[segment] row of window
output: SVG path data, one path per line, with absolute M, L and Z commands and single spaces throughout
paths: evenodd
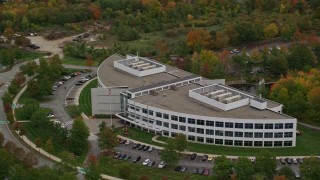
M 221 145 L 240 146 L 248 146 L 263 147 L 261 146 L 268 147 L 273 147 L 271 146 L 277 147 L 287 146 L 286 147 L 292 146 L 292 141 L 248 141 L 234 140 L 222 139 L 206 138 L 198 136 L 198 137 L 190 135 L 188 137 L 189 142 L 190 141 L 195 141 L 205 143 Z M 167 131 L 163 131 L 163 135 L 168 136 L 169 136 L 169 132 Z M 174 137 L 176 136 L 176 133 L 171 133 L 171 136 Z
M 171 120 L 176 121 L 183 123 L 193 124 L 200 125 L 204 125 L 214 127 L 223 127 L 227 128 L 246 129 L 293 129 L 293 123 L 264 123 L 266 124 L 260 123 L 240 123 L 226 122 L 205 120 L 182 117 L 179 117 L 171 114 L 170 118 Z M 169 119 L 169 114 L 162 113 L 158 112 L 155 113 L 156 117 L 157 117 L 165 119 Z M 148 114 L 153 116 L 154 112 L 155 111 L 144 109 L 146 108 L 142 108 L 142 112 L 145 114 Z M 131 109 L 137 109 L 135 110 L 139 109 L 132 106 L 129 108 L 134 107 Z

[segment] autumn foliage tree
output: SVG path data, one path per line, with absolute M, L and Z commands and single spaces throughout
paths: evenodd
M 92 3 L 88 6 L 88 10 L 92 13 L 93 17 L 97 20 L 100 19 L 101 15 L 101 11 L 99 7 L 96 5 Z
M 209 47 L 211 43 L 211 36 L 209 32 L 205 30 L 192 30 L 194 31 L 189 31 L 186 38 L 186 42 L 187 46 L 193 49 L 193 50 L 200 51 L 200 50 L 209 48 Z

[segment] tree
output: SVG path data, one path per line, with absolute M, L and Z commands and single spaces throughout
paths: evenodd
M 53 150 L 53 144 L 52 139 L 48 139 L 46 142 L 45 147 L 45 148 L 50 154 Z
M 252 163 L 250 159 L 246 157 L 240 157 L 239 156 L 238 161 L 236 165 L 237 176 L 237 180 L 245 180 L 250 179 L 250 178 L 254 173 L 254 168 Z
M 300 44 L 296 46 L 291 50 L 291 54 L 288 57 L 288 63 L 289 69 L 298 70 L 309 70 L 316 64 L 316 60 L 315 56 L 312 51 L 308 47 L 303 44 Z
M 279 32 L 278 26 L 274 23 L 270 23 L 269 25 L 264 28 L 264 34 L 266 38 L 273 38 L 277 36 Z
M 88 68 L 91 69 L 91 65 L 92 66 L 94 62 L 93 58 L 91 54 L 87 54 L 86 57 L 86 66 L 90 67 Z
M 311 156 L 311 157 L 305 159 L 303 164 L 300 166 L 301 172 L 305 178 L 310 179 L 320 179 L 320 170 L 319 172 L 320 166 L 320 162 L 315 156 Z
M 306 113 L 305 109 L 308 109 L 306 98 L 304 94 L 300 91 L 298 90 L 292 97 L 291 95 L 290 104 L 291 105 L 287 106 L 287 109 L 286 109 L 288 113 L 293 115 L 295 117 L 299 118 L 304 117 L 304 116 Z
M 177 163 L 179 159 L 179 157 L 176 151 L 176 146 L 173 140 L 171 139 L 170 138 L 167 142 L 167 143 L 164 148 L 164 149 L 161 154 L 161 159 L 164 161 L 168 164 L 173 165 Z
M 90 6 L 89 4 L 88 9 L 92 14 L 95 20 L 96 18 L 96 20 L 100 19 L 101 15 L 101 11 L 99 7 L 96 5 L 92 3 L 90 3 Z
M 277 76 L 284 75 L 286 75 L 288 68 L 288 64 L 286 56 L 276 54 L 278 55 L 270 55 L 269 58 L 269 62 L 270 66 L 269 69 L 271 73 Z
M 5 139 L 3 133 L 0 132 L 0 146 L 1 148 L 3 144 Z
M 98 142 L 101 149 L 105 149 L 107 148 L 108 150 L 112 149 L 117 146 L 118 142 L 117 141 L 117 137 L 114 131 L 114 130 L 109 127 L 105 127 L 102 132 L 101 130 L 98 136 L 99 136 Z
M 4 147 L 8 153 L 13 154 L 15 153 L 13 152 L 15 152 L 17 148 L 16 144 L 11 141 L 7 141 L 4 146 Z
M 39 109 L 33 113 L 30 119 L 31 121 L 32 126 L 37 127 L 39 127 L 46 128 L 50 126 L 50 121 L 46 114 L 47 114 L 47 111 L 44 109 Z
M 129 179 L 131 175 L 131 167 L 128 165 L 123 165 L 119 170 L 119 176 L 124 179 Z
M 177 149 L 179 153 L 185 150 L 186 150 L 188 143 L 186 137 L 186 135 L 182 133 L 180 133 L 174 138 L 175 146 L 176 144 L 176 149 Z
M 271 179 L 275 173 L 276 165 L 276 160 L 274 156 L 268 151 L 262 151 L 260 155 L 256 157 L 256 166 L 255 164 L 256 172 L 266 175 L 264 176 Z
M 0 178 L 3 179 L 7 178 L 9 174 L 8 172 L 9 172 L 10 167 L 14 164 L 14 160 L 12 156 L 5 150 L 0 148 L 0 155 L 1 153 L 0 160 Z
M 73 122 L 72 128 L 70 131 L 70 136 L 68 140 L 70 150 L 76 155 L 81 155 L 84 151 L 88 145 L 87 142 L 87 140 L 89 136 L 89 130 L 82 119 L 83 118 L 76 118 Z
M 102 178 L 101 175 L 101 170 L 98 165 L 91 163 L 90 163 L 88 167 L 86 169 L 85 178 L 88 180 L 100 180 Z
M 36 166 L 38 163 L 37 157 L 31 152 L 27 152 L 29 153 L 26 153 L 25 157 L 23 158 L 23 162 L 27 165 L 31 167 L 34 166 Z
M 217 156 L 219 157 L 215 158 L 215 166 L 213 167 L 214 171 L 218 177 L 219 176 L 221 178 L 228 178 L 232 170 L 232 164 L 229 159 L 225 158 L 227 157 L 223 155 L 221 156 Z
M 106 125 L 107 125 L 105 121 L 104 121 L 100 123 L 99 126 L 99 132 L 101 132 L 105 130 L 106 129 Z
M 316 87 L 309 91 L 309 92 L 307 96 L 309 108 L 309 114 L 312 119 L 317 122 L 319 122 L 320 112 L 320 87 Z
M 211 43 L 211 36 L 209 32 L 205 30 L 192 30 L 194 31 L 189 31 L 186 38 L 186 42 L 187 46 L 191 48 L 195 51 L 197 51 L 199 52 L 200 50 L 209 48 L 209 47 Z
M 52 85 L 53 84 L 47 75 L 44 76 L 40 78 L 42 79 L 39 79 L 39 91 L 38 98 L 36 99 L 41 99 L 45 96 L 49 95 L 53 92 Z
M 282 175 L 286 177 L 286 179 L 294 179 L 295 177 L 295 175 L 292 169 L 288 166 L 286 166 L 282 167 L 278 172 L 278 175 L 282 176 L 280 175 Z

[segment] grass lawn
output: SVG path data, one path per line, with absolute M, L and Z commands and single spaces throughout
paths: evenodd
M 316 131 L 306 127 L 298 125 L 299 130 L 303 131 L 303 135 L 297 137 L 297 146 L 288 148 L 252 148 L 230 147 L 219 146 L 213 145 L 209 145 L 194 143 L 189 142 L 187 150 L 190 151 L 201 153 L 225 155 L 246 156 L 256 156 L 261 153 L 261 151 L 267 149 L 272 152 L 276 156 L 290 156 L 319 155 L 320 151 L 319 149 L 320 139 L 320 131 Z M 154 134 L 148 133 L 144 131 L 133 128 L 129 128 L 129 132 L 128 137 L 139 141 L 159 146 L 163 146 L 164 145 L 151 141 Z M 165 142 L 168 138 L 162 136 L 156 139 Z
M 84 112 L 87 116 L 91 116 L 92 115 L 91 102 L 91 88 L 97 87 L 97 81 L 96 79 L 92 81 L 85 87 L 84 87 L 80 95 L 79 100 L 79 107 L 83 113 Z
M 66 56 L 64 58 L 63 56 L 62 63 L 64 64 L 73 65 L 86 66 L 86 60 L 81 58 L 78 58 Z M 99 64 L 98 60 L 97 62 L 96 60 L 92 66 L 98 66 Z
M 23 61 L 28 61 L 33 60 L 35 59 L 46 55 L 46 53 L 42 52 L 37 52 L 31 51 L 33 52 L 29 51 L 23 51 L 22 56 L 24 56 L 20 59 Z
M 119 177 L 119 171 L 122 167 L 126 165 L 130 167 L 131 171 L 130 180 L 134 180 L 139 179 L 141 175 L 147 176 L 151 179 L 161 180 L 164 177 L 169 180 L 193 179 L 201 180 L 212 179 L 218 179 L 212 176 L 205 177 L 207 176 L 192 175 L 194 174 L 174 172 L 174 167 L 168 167 L 168 166 L 163 169 L 158 169 L 156 163 L 154 167 L 148 167 L 141 165 L 142 161 L 138 162 L 140 163 L 135 164 L 130 161 L 118 160 L 111 158 L 113 157 L 107 156 L 109 157 L 103 157 L 99 160 L 102 173 L 104 173 L 112 176 Z

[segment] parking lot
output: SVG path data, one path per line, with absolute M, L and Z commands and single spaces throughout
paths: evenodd
M 155 164 L 151 167 L 147 167 L 150 168 L 157 168 L 161 161 L 161 156 L 158 149 L 156 149 L 151 152 L 146 151 L 137 149 L 133 149 L 133 143 L 129 144 L 130 145 L 121 144 L 114 149 L 119 152 L 123 155 L 124 154 L 126 154 L 126 157 L 131 156 L 131 158 L 126 160 L 132 162 L 133 164 L 132 160 L 141 155 L 141 159 L 136 163 L 142 165 L 142 164 L 146 159 L 150 159 L 150 163 L 155 162 Z M 191 155 L 182 154 L 181 156 L 182 156 L 177 165 L 178 166 L 184 166 L 187 168 L 185 173 L 191 173 L 197 168 L 209 169 L 209 175 L 213 174 L 212 173 L 213 164 L 213 160 L 209 161 L 208 160 L 204 161 L 202 161 L 202 156 L 198 156 L 193 160 L 190 159 Z

